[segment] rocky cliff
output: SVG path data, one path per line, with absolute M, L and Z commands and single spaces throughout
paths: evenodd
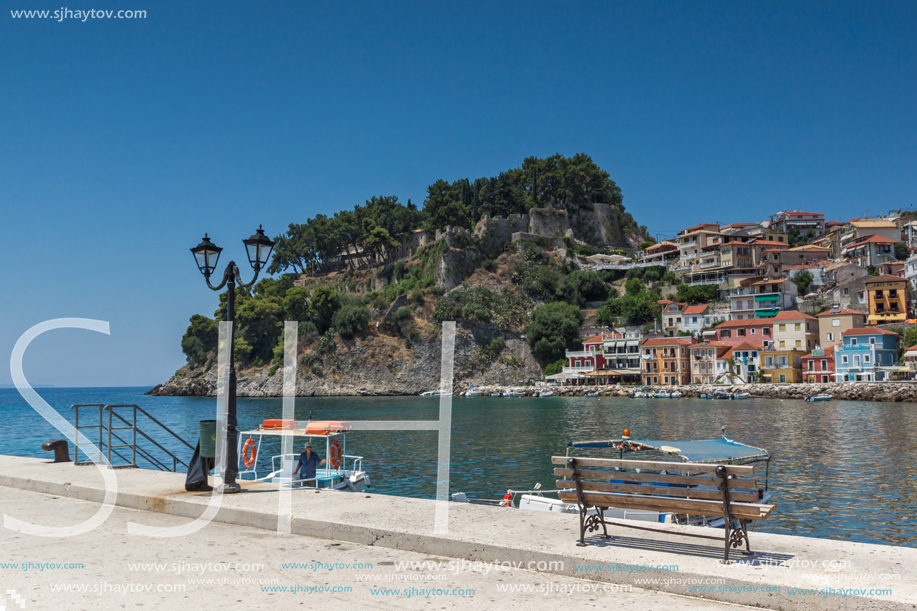
M 352 340 L 344 340 L 337 336 L 332 347 L 328 346 L 318 354 L 314 345 L 301 347 L 296 390 L 297 396 L 414 395 L 439 387 L 441 366 L 441 338 L 435 326 L 427 324 L 423 329 L 409 328 L 399 329 L 390 334 L 374 329 Z M 504 385 L 522 384 L 541 377 L 541 370 L 525 340 L 518 335 L 498 330 L 494 325 L 459 325 L 456 336 L 454 377 L 456 389 L 463 390 L 470 383 L 478 385 Z M 216 367 L 211 366 L 205 369 L 183 368 L 165 383 L 154 388 L 147 394 L 182 396 L 214 396 L 216 391 Z M 283 376 L 282 367 L 272 374 L 268 367 L 238 371 L 237 393 L 245 397 L 282 397 Z M 504 338 L 504 346 L 497 356 L 489 355 L 484 348 L 496 337 Z

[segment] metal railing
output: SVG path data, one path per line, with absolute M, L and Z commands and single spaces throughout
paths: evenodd
M 188 463 L 158 442 L 138 425 L 138 415 L 145 416 L 153 425 L 160 427 L 156 431 L 166 433 L 194 452 L 194 447 L 160 421 L 136 404 L 113 405 L 95 404 L 76 404 L 71 406 L 75 414 L 75 444 L 74 465 L 84 465 L 102 462 L 112 468 L 138 468 L 138 458 L 145 460 L 156 469 L 177 472 L 179 464 L 187 469 Z M 80 409 L 95 407 L 98 411 L 96 423 L 80 424 Z M 83 434 L 85 442 L 81 440 L 81 430 L 93 429 L 98 433 L 95 441 L 87 435 Z M 116 410 L 131 409 L 130 414 L 127 418 Z M 98 451 L 87 451 L 83 448 L 92 445 L 94 441 Z M 155 447 L 145 447 L 139 444 L 140 438 Z M 86 459 L 80 460 L 81 448 Z M 157 449 L 160 453 L 157 457 L 154 453 Z M 122 434 L 131 438 L 126 440 Z M 171 458 L 171 469 L 168 463 Z

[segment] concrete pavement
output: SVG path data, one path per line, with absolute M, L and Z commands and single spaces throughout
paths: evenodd
M 294 491 L 292 533 L 327 540 L 445 557 L 473 563 L 504 562 L 530 564 L 547 580 L 568 577 L 583 578 L 594 584 L 626 585 L 657 592 L 776 609 L 912 609 L 917 596 L 917 549 L 904 548 L 750 532 L 753 556 L 727 566 L 720 564 L 722 543 L 677 537 L 676 533 L 711 533 L 706 529 L 668 525 L 664 534 L 610 527 L 611 540 L 592 539 L 593 545 L 584 548 L 576 547 L 577 519 L 573 516 L 450 503 L 449 533 L 433 534 L 434 501 L 363 493 Z M 0 485 L 98 503 L 105 496 L 99 469 L 52 463 L 42 459 L 0 456 Z M 211 495 L 183 491 L 184 475 L 140 470 L 117 470 L 118 506 L 190 518 L 200 516 Z M 249 492 L 224 497 L 215 521 L 269 531 L 276 531 L 278 494 L 264 486 L 247 485 Z M 28 508 L 7 514 L 28 520 Z M 70 502 L 61 503 L 61 514 L 70 515 Z M 136 539 L 138 545 L 152 545 L 148 539 Z M 174 545 L 186 546 L 181 539 L 172 539 Z

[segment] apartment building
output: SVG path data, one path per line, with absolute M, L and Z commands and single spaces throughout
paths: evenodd
M 646 340 L 641 346 L 642 374 L 642 382 L 646 385 L 655 385 L 662 384 L 669 385 L 690 384 L 691 380 L 690 361 L 690 347 L 697 342 L 692 338 L 678 337 L 658 338 Z
M 773 337 L 774 341 L 773 348 L 778 351 L 789 350 L 802 350 L 808 353 L 818 345 L 819 337 L 818 319 L 814 317 L 798 311 L 785 311 L 778 312 L 773 321 Z
M 678 245 L 679 257 L 678 266 L 683 268 L 698 269 L 704 256 L 704 249 L 722 243 L 723 239 L 718 223 L 705 223 L 682 230 L 675 240 Z M 708 250 L 708 259 L 710 255 Z
M 817 213 L 798 211 L 787 211 L 785 210 L 772 217 L 770 227 L 786 234 L 792 230 L 798 231 L 801 235 L 812 231 L 816 237 L 822 235 L 825 230 L 825 215 L 822 213 Z
M 798 294 L 797 286 L 791 281 L 783 278 L 769 279 L 753 283 L 750 285 L 754 290 L 754 300 L 755 318 L 775 317 L 780 311 L 795 307 Z
M 819 334 L 818 344 L 823 348 L 842 344 L 842 334 L 850 329 L 861 328 L 866 325 L 866 314 L 846 307 L 836 306 L 817 315 Z
M 876 266 L 886 263 L 896 261 L 894 248 L 898 240 L 877 235 L 868 235 L 850 242 L 841 248 L 841 256 L 852 263 L 861 267 Z
M 831 345 L 824 348 L 816 348 L 809 354 L 801 358 L 801 364 L 803 381 L 807 383 L 829 383 L 835 380 L 834 375 L 835 371 L 834 358 L 834 352 L 835 346 Z
M 709 341 L 691 346 L 691 378 L 693 383 L 711 384 L 717 382 L 718 370 L 725 370 L 724 366 L 717 367 L 732 347 L 726 343 L 714 341 Z
M 865 281 L 868 297 L 868 313 L 867 324 L 872 325 L 899 322 L 903 322 L 907 319 L 906 282 L 905 278 L 888 275 L 882 275 Z
M 773 321 L 766 319 L 743 319 L 722 322 L 713 329 L 715 340 L 733 345 L 737 345 L 747 341 L 764 346 L 770 344 L 773 340 Z
M 834 348 L 836 378 L 840 381 L 883 381 L 889 378 L 889 370 L 882 367 L 892 368 L 896 363 L 899 356 L 898 343 L 900 338 L 896 333 L 879 328 L 861 328 L 848 330 L 842 336 L 842 344 Z
M 806 351 L 798 349 L 780 350 L 773 349 L 761 351 L 760 356 L 764 380 L 768 382 L 781 383 L 796 383 L 802 381 L 801 359 L 808 354 Z

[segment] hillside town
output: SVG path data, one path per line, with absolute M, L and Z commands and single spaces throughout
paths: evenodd
M 663 385 L 716 384 L 870 382 L 911 379 L 917 371 L 917 344 L 906 330 L 917 322 L 914 311 L 917 282 L 917 213 L 892 212 L 877 218 L 858 218 L 843 222 L 827 220 L 822 212 L 782 211 L 761 222 L 704 223 L 680 230 L 674 239 L 656 242 L 632 256 L 599 254 L 589 257 L 589 267 L 597 270 L 664 266 L 687 286 L 716 285 L 716 298 L 709 303 L 691 304 L 660 298 L 660 316 L 652 326 L 615 328 L 592 325 L 578 350 L 566 351 L 567 365 L 547 379 L 561 385 L 624 384 Z

